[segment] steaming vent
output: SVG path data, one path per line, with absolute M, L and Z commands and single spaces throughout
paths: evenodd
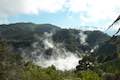
M 64 71 L 65 70 L 70 70 L 75 69 L 78 64 L 79 60 L 83 58 L 79 56 L 81 55 L 77 55 L 79 54 L 83 54 L 78 52 L 79 51 L 74 52 L 74 53 L 70 51 L 65 48 L 64 43 L 55 43 L 52 39 L 53 33 L 49 33 L 45 32 L 43 36 L 35 35 L 35 38 L 38 40 L 32 44 L 32 50 L 28 52 L 32 55 L 28 56 L 33 58 L 32 59 L 32 60 L 35 64 L 45 68 L 53 65 L 57 68 L 56 69 Z M 80 44 L 86 46 L 84 45 L 88 45 L 88 43 L 86 41 L 87 35 L 82 32 L 80 32 L 77 37 L 79 38 Z M 26 52 L 24 50 L 23 54 L 24 52 L 24 56 L 26 56 Z M 93 50 L 90 51 L 93 52 Z

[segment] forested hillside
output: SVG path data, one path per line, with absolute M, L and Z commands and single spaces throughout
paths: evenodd
M 0 26 L 0 79 L 3 80 L 120 80 L 120 38 L 119 36 L 115 37 L 117 38 L 111 39 L 112 37 L 100 31 L 85 31 L 74 29 L 63 29 L 53 25 L 49 24 L 43 24 L 23 23 L 15 23 L 17 24 L 1 25 Z

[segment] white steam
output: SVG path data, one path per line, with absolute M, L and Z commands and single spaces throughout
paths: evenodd
M 30 52 L 31 53 L 30 56 L 28 54 L 28 60 L 30 57 L 35 64 L 45 68 L 53 65 L 57 68 L 56 69 L 64 71 L 64 70 L 68 70 L 75 69 L 78 64 L 79 64 L 78 61 L 83 58 L 81 57 L 79 57 L 83 54 L 80 55 L 79 52 L 75 51 L 77 52 L 73 53 L 67 50 L 64 45 L 63 43 L 55 43 L 52 39 L 53 33 L 49 33 L 45 32 L 42 36 L 36 35 L 35 36 L 35 37 L 37 41 L 33 43 L 32 48 L 29 52 L 26 52 L 29 53 Z M 80 41 L 80 45 L 87 46 L 88 46 L 90 45 L 86 42 L 87 36 L 84 32 L 80 32 L 77 37 L 77 39 L 78 37 Z M 93 53 L 99 46 L 100 45 L 96 45 L 94 48 L 89 51 L 87 51 Z M 25 55 L 26 57 L 26 53 L 25 52 L 28 50 L 24 51 L 24 57 Z
M 78 57 L 71 53 L 65 53 L 68 54 L 65 58 L 65 56 L 65 55 L 58 56 L 54 57 L 56 58 L 53 57 L 48 60 L 43 57 L 44 56 L 39 56 L 39 58 L 37 62 L 36 63 L 36 64 L 41 66 L 44 67 L 48 67 L 53 65 L 58 69 L 63 71 L 66 70 L 70 70 L 75 68 L 76 66 L 77 64 L 78 66 L 78 62 L 80 59 Z M 62 56 L 63 56 L 64 56 L 63 58 Z
M 99 45 L 95 45 L 97 46 L 94 46 L 93 50 L 92 48 L 90 52 L 92 53 L 97 49 L 99 48 Z
M 64 70 L 68 70 L 75 69 L 75 68 L 78 64 L 78 62 L 81 58 L 77 56 L 77 53 L 73 53 L 69 51 L 67 51 L 62 43 L 54 43 L 52 39 L 52 33 L 44 33 L 44 36 L 42 38 L 37 35 L 36 36 L 38 40 L 38 42 L 35 42 L 33 45 L 34 50 L 33 50 L 31 54 L 33 55 L 36 57 L 34 58 L 36 58 L 34 61 L 34 63 L 40 66 L 44 67 L 48 67 L 53 65 L 57 68 L 56 69 L 64 71 Z M 42 43 L 43 47 L 40 46 L 40 42 Z M 38 55 L 36 56 L 35 55 Z
M 83 45 L 88 45 L 87 41 L 86 43 L 87 35 L 85 33 L 81 31 L 79 34 L 80 38 L 80 43 Z
M 45 49 L 54 48 L 54 46 L 53 42 L 51 38 L 52 37 L 52 33 L 49 33 L 45 32 L 44 34 L 45 36 L 45 40 L 44 38 L 43 43 L 45 47 Z

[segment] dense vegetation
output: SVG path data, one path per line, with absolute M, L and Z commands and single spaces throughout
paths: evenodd
M 84 52 L 84 50 L 82 49 L 89 50 L 94 47 L 94 45 L 100 44 L 100 48 L 96 50 L 93 53 L 85 54 L 81 60 L 79 60 L 79 65 L 75 67 L 77 68 L 75 70 L 67 71 L 61 71 L 56 69 L 54 65 L 50 67 L 46 68 L 43 68 L 34 64 L 32 61 L 25 61 L 21 56 L 17 50 L 13 48 L 31 46 L 30 43 L 31 43 L 35 40 L 33 36 L 30 36 L 34 34 L 33 33 L 37 34 L 38 32 L 42 37 L 43 32 L 51 32 L 48 30 L 52 29 L 54 32 L 53 27 L 48 27 L 51 25 L 45 25 L 46 28 L 37 27 L 41 25 L 37 25 L 35 29 L 35 24 L 27 24 L 28 26 L 32 26 L 32 28 L 28 29 L 30 28 L 26 27 L 26 24 L 17 24 L 17 27 L 17 29 L 15 24 L 13 29 L 12 30 L 10 26 L 8 30 L 7 24 L 1 27 L 0 26 L 2 37 L 1 35 L 2 39 L 0 39 L 0 80 L 120 80 L 120 44 L 120 40 L 119 35 L 115 40 L 108 42 L 107 40 L 111 37 L 99 31 L 87 31 L 84 33 L 88 35 L 87 41 L 89 45 L 83 45 L 79 43 L 78 39 L 79 38 L 75 36 L 80 32 L 77 30 L 71 29 L 69 30 L 65 29 L 55 28 L 57 31 L 52 37 L 55 42 L 64 42 L 67 49 L 73 52 L 76 50 Z M 20 43 L 19 41 L 15 42 L 7 41 L 13 39 L 20 39 Z M 16 30 L 18 34 L 14 34 L 14 30 L 16 33 Z M 28 42 L 29 38 L 31 40 L 32 38 L 32 41 Z M 21 28 L 21 27 L 22 25 L 24 28 L 23 30 Z M 25 35 L 27 36 L 23 36 L 23 34 Z M 96 35 L 100 35 L 99 37 Z M 21 31 L 23 31 L 24 32 L 19 32 Z M 13 25 L 14 24 L 10 25 L 13 26 Z M 15 46 L 16 44 L 17 46 L 17 47 Z M 21 25 L 21 26 L 19 26 L 18 25 Z
M 93 55 L 89 56 L 85 56 L 80 62 L 80 66 L 84 67 L 81 69 L 76 68 L 76 70 L 68 71 L 63 71 L 55 70 L 57 69 L 53 66 L 46 68 L 42 68 L 39 66 L 35 65 L 31 62 L 24 62 L 22 58 L 16 53 L 13 54 L 8 47 L 8 46 L 5 42 L 1 41 L 0 42 L 0 74 L 0 79 L 3 80 L 119 80 L 120 78 L 120 60 L 119 58 L 112 61 L 105 62 L 102 64 L 97 63 Z M 91 64 L 85 64 L 83 63 L 90 62 L 92 63 L 93 66 L 91 66 Z M 89 65 L 88 67 L 86 66 Z

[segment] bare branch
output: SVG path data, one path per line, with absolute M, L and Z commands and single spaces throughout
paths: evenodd
M 116 23 L 120 20 L 120 14 L 115 21 L 109 26 L 107 30 L 109 29 Z M 118 29 L 118 31 L 119 31 L 119 30 Z

